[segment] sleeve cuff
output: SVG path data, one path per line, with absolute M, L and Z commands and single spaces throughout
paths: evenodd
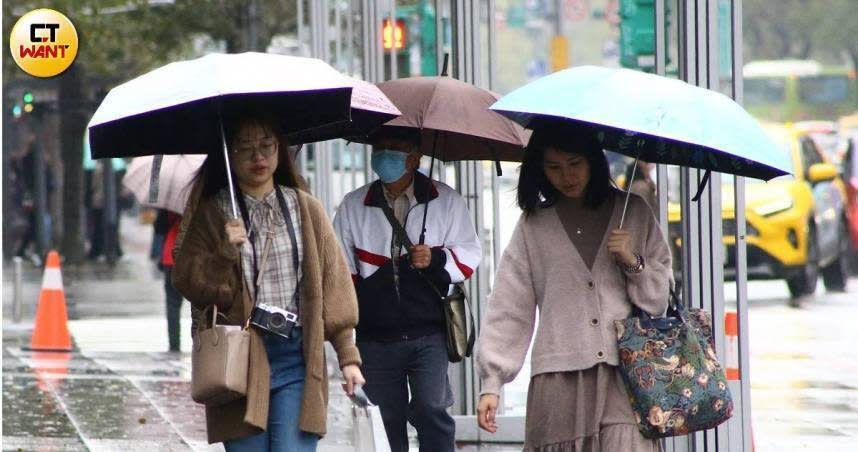
M 480 395 L 487 394 L 494 394 L 499 395 L 503 384 L 502 380 L 498 377 L 491 376 L 482 379 L 481 390 Z
M 353 329 L 344 330 L 330 341 L 334 347 L 337 354 L 338 362 L 340 368 L 350 364 L 362 365 L 362 362 L 359 351 L 353 341 Z
M 440 269 L 446 266 L 447 259 L 447 255 L 443 248 L 431 248 L 431 257 L 430 268 L 435 269 Z

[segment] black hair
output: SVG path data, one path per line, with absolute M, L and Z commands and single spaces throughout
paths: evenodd
M 570 129 L 562 127 L 547 127 L 534 130 L 524 154 L 520 172 L 517 193 L 517 204 L 528 215 L 534 213 L 537 207 L 546 207 L 552 205 L 563 196 L 549 181 L 544 170 L 544 158 L 546 150 L 550 148 L 566 153 L 583 155 L 588 161 L 590 172 L 590 178 L 584 193 L 584 205 L 590 208 L 598 208 L 609 196 L 613 188 L 608 162 L 602 147 L 590 129 Z
M 418 147 L 421 145 L 421 134 L 419 129 L 411 127 L 397 126 L 380 126 L 371 132 L 368 136 L 368 142 L 373 145 L 378 145 L 376 144 L 385 139 L 392 139 L 408 141 Z
M 230 148 L 242 126 L 249 124 L 257 124 L 273 134 L 278 144 L 278 165 L 273 174 L 274 184 L 295 188 L 302 188 L 296 172 L 294 163 L 287 149 L 288 143 L 277 122 L 273 117 L 254 111 L 244 111 L 223 116 L 224 132 L 227 144 Z M 196 176 L 203 184 L 201 196 L 205 198 L 213 196 L 227 186 L 226 162 L 222 147 L 216 149 L 210 149 L 207 157 Z M 233 180 L 236 192 L 240 192 L 233 173 Z

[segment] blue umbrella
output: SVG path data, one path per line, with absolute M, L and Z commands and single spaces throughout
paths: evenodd
M 759 123 L 738 104 L 727 96 L 677 80 L 636 71 L 592 66 L 581 66 L 557 72 L 537 80 L 509 93 L 490 108 L 531 129 L 543 127 L 568 127 L 572 133 L 594 133 L 606 149 L 652 162 L 685 166 L 767 180 L 790 172 L 790 158 L 765 133 Z

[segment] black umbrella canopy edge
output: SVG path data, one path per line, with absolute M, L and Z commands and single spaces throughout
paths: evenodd
M 683 141 L 581 120 L 577 120 L 559 116 L 529 114 L 526 124 L 521 124 L 529 129 L 536 131 L 542 128 L 564 129 L 571 133 L 594 133 L 604 149 L 649 162 L 681 166 L 754 178 L 767 181 L 790 173 L 763 163 L 735 156 L 715 148 Z M 517 122 L 521 123 L 521 112 L 509 112 L 502 110 L 495 111 L 516 115 Z M 677 152 L 681 150 L 682 158 L 677 158 Z
M 128 116 L 89 127 L 90 147 L 93 159 L 116 157 L 131 157 L 162 154 L 208 153 L 222 151 L 222 146 L 218 121 L 222 114 L 227 116 L 243 111 L 264 111 L 278 119 L 285 135 L 325 125 L 350 120 L 351 87 L 341 87 L 332 89 L 259 93 L 233 94 L 209 97 L 139 114 Z

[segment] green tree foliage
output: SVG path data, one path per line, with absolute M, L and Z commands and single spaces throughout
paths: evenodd
M 744 61 L 763 59 L 809 58 L 832 64 L 845 64 L 847 59 L 858 69 L 858 23 L 855 14 L 858 3 L 854 0 L 743 0 Z

